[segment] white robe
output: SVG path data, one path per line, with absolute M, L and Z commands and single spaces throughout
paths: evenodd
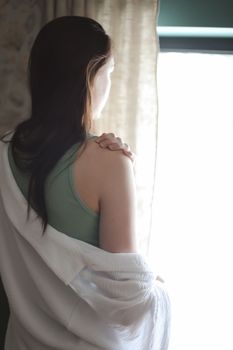
M 170 304 L 168 295 L 163 284 L 156 280 L 156 274 L 151 268 L 146 258 L 138 253 L 111 253 L 69 236 L 55 229 L 49 225 L 43 237 L 41 233 L 41 223 L 32 209 L 28 222 L 26 219 L 27 203 L 15 181 L 10 168 L 7 155 L 7 145 L 0 141 L 0 273 L 10 306 L 10 313 L 5 344 L 5 350 L 98 350 L 166 350 L 168 345 L 170 322 Z

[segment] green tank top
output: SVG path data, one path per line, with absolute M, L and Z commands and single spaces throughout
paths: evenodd
M 92 209 L 88 208 L 82 200 L 77 192 L 74 188 L 74 184 L 72 176 L 73 166 L 77 151 L 79 147 L 79 143 L 72 146 L 61 158 L 49 174 L 46 180 L 45 187 L 45 195 L 46 207 L 48 215 L 48 222 L 51 226 L 69 236 L 81 240 L 98 247 L 99 245 L 99 215 L 95 213 Z M 16 182 L 25 198 L 27 198 L 27 194 L 29 182 L 29 176 L 19 170 L 16 165 L 13 158 L 12 151 L 10 142 L 8 152 L 9 163 Z M 90 138 L 97 137 L 93 135 L 88 137 Z

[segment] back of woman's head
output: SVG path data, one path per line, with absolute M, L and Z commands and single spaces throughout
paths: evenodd
M 103 27 L 91 18 L 75 16 L 60 17 L 48 23 L 42 28 L 33 44 L 29 60 L 29 87 L 31 92 L 32 104 L 32 117 L 44 125 L 55 122 L 57 127 L 68 127 L 72 130 L 78 122 L 79 129 L 84 122 L 86 130 L 90 127 L 91 115 L 84 115 L 92 112 L 84 108 L 90 108 L 90 99 L 91 87 L 87 83 L 91 84 L 98 69 L 105 64 L 111 53 L 110 39 L 105 33 Z
M 74 143 L 84 144 L 86 140 L 88 131 L 90 130 L 92 117 L 92 89 L 95 76 L 98 70 L 107 62 L 111 55 L 111 40 L 100 24 L 91 18 L 78 16 L 67 16 L 57 18 L 45 24 L 38 34 L 34 42 L 30 53 L 28 65 L 28 85 L 31 96 L 31 116 L 16 127 L 12 140 L 12 150 L 15 163 L 22 171 L 29 174 L 30 178 L 28 197 L 28 214 L 31 204 L 43 221 L 43 230 L 45 230 L 48 220 L 44 196 L 45 182 L 47 175 L 62 156 Z

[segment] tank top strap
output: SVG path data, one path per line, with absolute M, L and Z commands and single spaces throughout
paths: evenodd
M 53 172 L 54 176 L 56 176 L 60 174 L 66 168 L 67 168 L 72 165 L 72 164 L 75 160 L 77 153 L 78 150 L 80 146 L 80 142 L 73 144 L 65 153 L 54 167 Z M 87 135 L 87 139 L 93 139 L 98 137 L 98 136 L 91 134 L 88 133 Z

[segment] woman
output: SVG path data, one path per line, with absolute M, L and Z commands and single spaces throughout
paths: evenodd
M 138 254 L 135 221 L 135 186 L 132 161 L 121 152 L 111 152 L 97 144 L 105 141 L 105 146 L 116 142 L 103 135 L 98 140 L 92 133 L 92 120 L 99 117 L 109 95 L 114 62 L 110 38 L 99 23 L 87 17 L 67 16 L 58 18 L 46 24 L 39 33 L 33 45 L 29 60 L 29 86 L 31 95 L 32 109 L 30 118 L 17 126 L 11 138 L 8 149 L 3 147 L 1 162 L 2 173 L 0 186 L 2 199 L 0 236 L 2 249 L 0 265 L 3 282 L 8 297 L 11 313 L 7 331 L 6 350 L 18 350 L 26 347 L 34 350 L 45 349 L 137 349 L 165 349 L 167 345 L 166 319 L 163 306 L 161 310 L 160 334 L 155 336 L 153 341 L 144 341 L 141 332 L 146 338 L 155 330 L 155 311 L 157 318 L 159 307 L 154 308 L 152 304 L 159 295 L 167 307 L 168 303 L 164 291 L 157 286 L 149 300 L 145 301 L 145 284 L 149 296 L 153 278 Z M 152 317 L 153 331 L 144 321 L 149 321 L 148 314 Z M 117 149 L 123 148 L 124 153 L 130 157 L 130 150 L 120 145 Z M 27 202 L 27 223 L 23 216 Z M 75 319 L 82 314 L 83 326 L 81 319 Z M 10 167 L 6 164 L 7 155 Z M 108 253 L 120 253 L 120 260 L 118 255 Z

